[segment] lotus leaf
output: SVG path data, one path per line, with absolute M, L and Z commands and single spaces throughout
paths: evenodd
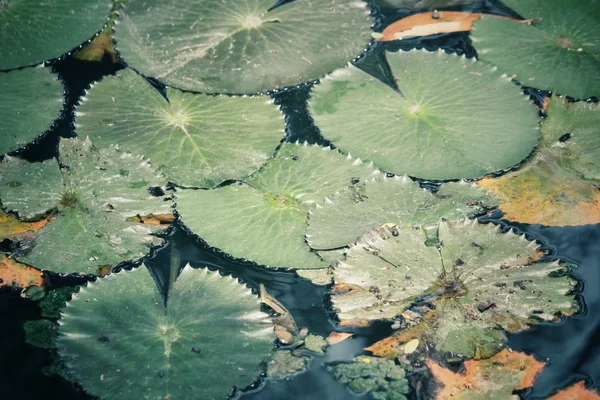
M 319 78 L 344 64 L 361 53 L 370 40 L 372 19 L 366 1 L 322 0 L 286 2 L 276 7 L 274 0 L 247 0 L 232 2 L 197 1 L 193 3 L 183 0 L 168 2 L 153 0 L 149 1 L 130 1 L 119 14 L 114 35 L 119 53 L 129 65 L 147 76 L 152 76 L 168 85 L 182 89 L 207 93 L 227 93 L 248 94 L 301 84 Z
M 106 77 L 90 89 L 77 108 L 76 115 L 76 130 L 81 137 L 89 136 L 98 147 L 105 147 L 114 144 L 125 150 L 147 157 L 173 182 L 183 186 L 213 187 L 229 179 L 243 178 L 258 170 L 272 155 L 284 135 L 284 121 L 282 115 L 272 101 L 261 97 L 244 97 L 210 96 L 183 92 L 172 88 L 167 88 L 167 100 L 142 77 L 130 69 L 119 72 L 117 76 Z
M 361 182 L 380 173 L 373 167 L 331 149 L 315 146 L 285 143 L 274 159 L 249 180 L 250 185 L 241 183 L 221 187 L 214 190 L 182 190 L 177 192 L 177 210 L 186 226 L 209 244 L 235 257 L 250 260 L 267 266 L 305 269 L 314 268 L 323 268 L 327 266 L 305 243 L 306 220 L 310 209 L 315 207 L 315 203 L 355 182 Z
M 405 372 L 402 366 L 395 364 L 393 360 L 362 356 L 354 359 L 353 363 L 343 363 L 328 367 L 328 370 L 332 372 L 342 383 L 348 384 L 348 386 L 354 393 L 360 393 L 369 392 L 372 398 L 379 400 L 407 400 L 406 396 L 410 390 L 408 381 L 405 377 Z
M 597 131 L 600 124 L 600 106 L 581 102 L 569 104 L 566 100 L 554 97 L 549 101 L 548 118 L 542 123 L 542 136 L 541 145 L 530 162 L 519 170 L 495 179 L 489 178 L 482 180 L 478 184 L 496 194 L 502 201 L 501 209 L 506 213 L 505 218 L 513 221 L 558 226 L 600 223 L 600 192 L 597 187 L 600 183 L 600 136 Z
M 94 36 L 97 32 L 101 31 L 107 20 L 113 2 L 109 0 L 51 0 L 42 2 L 33 0 L 3 0 L 0 4 L 0 36 L 2 40 L 0 44 L 0 70 L 9 69 L 37 64 L 50 59 L 60 57 Z
M 60 145 L 60 160 L 64 168 L 60 171 L 56 160 L 50 160 L 43 163 L 29 163 L 13 158 L 6 158 L 0 165 L 0 196 L 6 209 L 17 212 L 24 218 L 40 215 L 53 210 L 59 212 L 53 220 L 35 233 L 35 244 L 28 254 L 18 259 L 33 265 L 61 273 L 81 272 L 86 273 L 97 273 L 100 266 L 115 265 L 124 260 L 136 260 L 146 254 L 152 245 L 160 243 L 159 239 L 148 234 L 158 230 L 156 226 L 127 223 L 127 217 L 134 215 L 160 214 L 169 212 L 171 203 L 151 194 L 149 187 L 161 192 L 164 178 L 144 159 L 112 147 L 99 150 L 95 149 L 89 140 L 71 139 L 62 139 Z
M 499 226 L 479 224 L 476 220 L 462 222 L 441 222 L 439 228 L 439 243 L 435 246 L 424 245 L 427 238 L 423 228 L 406 228 L 388 227 L 376 228 L 347 250 L 345 261 L 339 263 L 334 272 L 335 287 L 332 301 L 342 321 L 388 319 L 399 315 L 410 305 L 425 297 L 436 305 L 430 336 L 432 344 L 437 350 L 472 357 L 476 354 L 490 355 L 499 350 L 503 337 L 499 329 L 517 331 L 538 320 L 553 321 L 557 313 L 571 314 L 577 310 L 577 304 L 569 293 L 574 287 L 574 281 L 560 272 L 565 271 L 558 262 L 535 262 L 540 256 L 537 244 L 512 233 L 502 233 Z
M 0 154 L 16 150 L 35 139 L 50 128 L 54 120 L 58 118 L 63 105 L 63 94 L 64 88 L 57 75 L 53 74 L 49 68 L 26 68 L 21 70 L 6 72 L 0 72 L 0 118 Z M 0 44 L 0 64 L 3 58 L 1 43 L 7 43 L 3 35 Z M 0 4 L 0 33 L 3 27 L 2 18 L 3 12 Z
M 357 240 L 361 235 L 377 226 L 389 223 L 401 226 L 434 225 L 442 218 L 456 219 L 479 215 L 499 205 L 498 199 L 487 191 L 478 190 L 475 185 L 464 182 L 443 184 L 435 194 L 423 189 L 409 178 L 397 176 L 393 178 L 377 178 L 366 181 L 364 185 L 354 187 L 337 193 L 310 213 L 307 237 L 308 246 L 318 250 L 334 249 L 344 247 Z M 320 250 L 319 254 L 324 258 L 325 252 Z M 334 254 L 334 258 L 339 258 L 339 254 Z
M 414 50 L 409 52 L 388 53 L 387 58 L 402 95 L 372 76 L 353 66 L 335 71 L 315 86 L 309 101 L 309 109 L 323 136 L 344 151 L 373 162 L 384 171 L 432 180 L 448 180 L 462 178 L 479 178 L 487 174 L 517 165 L 530 154 L 539 140 L 538 112 L 511 79 L 484 63 L 445 53 L 442 49 L 436 53 Z
M 480 59 L 494 64 L 524 85 L 581 98 L 586 98 L 600 95 L 600 21 L 600 2 L 593 0 L 582 0 L 574 2 L 567 0 L 504 0 L 503 2 L 523 17 L 538 19 L 530 25 L 523 24 L 513 21 L 484 17 L 474 24 L 471 37 Z
M 104 399 L 187 398 L 218 399 L 228 397 L 234 386 L 242 388 L 250 384 L 261 373 L 260 363 L 268 354 L 273 345 L 272 327 L 266 314 L 259 311 L 259 301 L 251 291 L 231 277 L 221 277 L 218 273 L 191 269 L 188 264 L 175 283 L 165 306 L 153 279 L 144 267 L 109 275 L 83 287 L 62 312 L 57 345 L 60 355 L 72 377 L 89 393 Z

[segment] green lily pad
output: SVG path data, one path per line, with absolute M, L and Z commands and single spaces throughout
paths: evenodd
M 449 7 L 461 5 L 471 4 L 477 1 L 473 0 L 373 0 L 376 4 L 383 8 L 415 9 L 421 9 L 436 8 Z
M 0 70 L 32 65 L 61 56 L 88 40 L 103 28 L 107 20 L 112 4 L 112 0 L 66 0 L 41 2 L 33 0 L 3 0 L 0 4 L 0 36 L 2 40 L 0 44 Z
M 333 373 L 336 378 L 347 385 L 354 393 L 362 393 L 369 392 L 372 397 L 377 400 L 407 400 L 406 396 L 410 391 L 409 383 L 405 376 L 405 371 L 400 365 L 396 365 L 393 360 L 372 357 L 360 356 L 355 358 L 353 362 L 349 363 L 343 363 L 327 367 L 328 370 Z
M 308 2 L 290 2 L 268 11 L 276 2 L 272 0 L 251 0 L 233 3 L 204 0 L 192 2 L 184 0 L 169 2 L 153 0 L 144 2 L 129 2 L 118 15 L 114 35 L 119 53 L 128 64 L 145 75 L 154 77 L 168 85 L 187 90 L 209 93 L 227 93 L 250 94 L 299 84 L 319 78 L 359 55 L 370 41 L 372 19 L 366 1 L 316 0 Z
M 15 157 L 6 156 L 0 163 L 0 200 L 4 209 L 18 212 L 20 218 L 24 220 L 36 220 L 58 206 L 65 191 L 62 174 L 55 159 L 47 160 L 40 163 L 31 163 Z
M 58 329 L 58 325 L 54 322 L 46 319 L 41 319 L 37 320 L 33 320 L 27 321 L 22 325 L 25 332 L 25 339 L 28 344 L 40 348 L 51 349 L 55 347 Z
M 309 334 L 304 340 L 304 345 L 305 349 L 318 354 L 325 354 L 324 350 L 328 345 L 327 341 L 321 336 L 317 335 Z
M 374 167 L 330 149 L 321 147 L 286 143 L 266 166 L 248 180 L 249 184 L 235 184 L 212 190 L 181 190 L 177 192 L 177 210 L 186 226 L 209 244 L 235 257 L 250 260 L 267 266 L 305 269 L 314 268 L 323 268 L 328 265 L 307 247 L 304 237 L 308 211 L 327 196 L 356 182 L 362 182 L 368 178 L 380 174 Z
M 506 0 L 502 2 L 526 19 L 537 18 L 531 25 L 502 19 L 483 17 L 473 25 L 471 37 L 480 59 L 495 64 L 524 85 L 572 96 L 578 98 L 586 98 L 600 95 L 600 7 L 600 3 L 594 0 L 584 0 L 573 2 L 566 0 Z
M 260 364 L 273 346 L 272 326 L 263 324 L 269 320 L 267 315 L 259 311 L 259 300 L 251 291 L 231 277 L 221 277 L 218 273 L 192 269 L 188 265 L 181 274 L 170 292 L 166 308 L 152 277 L 143 267 L 130 272 L 125 271 L 102 278 L 82 289 L 75 295 L 61 315 L 57 345 L 60 355 L 72 377 L 89 393 L 104 399 L 137 398 L 192 398 L 215 399 L 228 397 L 234 386 L 242 388 L 250 384 L 261 372 Z
M 440 51 L 436 53 L 415 50 L 408 52 L 388 53 L 387 58 L 404 96 L 370 75 L 353 66 L 335 71 L 315 86 L 309 101 L 309 110 L 324 137 L 330 140 L 343 151 L 373 162 L 384 171 L 432 180 L 446 180 L 462 178 L 479 178 L 490 173 L 509 168 L 525 159 L 535 147 L 540 136 L 537 111 L 531 102 L 509 78 L 484 63 Z
M 345 261 L 339 263 L 333 274 L 336 284 L 332 299 L 341 321 L 359 320 L 368 321 L 393 318 L 423 296 L 436 305 L 430 337 L 432 344 L 438 351 L 456 353 L 469 358 L 479 354 L 490 355 L 499 350 L 504 337 L 500 330 L 519 331 L 538 320 L 553 321 L 556 314 L 570 315 L 577 310 L 577 304 L 569 293 L 574 287 L 574 281 L 563 274 L 558 274 L 561 269 L 559 262 L 535 262 L 540 256 L 537 244 L 510 232 L 503 234 L 499 226 L 479 224 L 476 220 L 462 222 L 441 222 L 439 228 L 439 242 L 437 246 L 425 246 L 427 236 L 422 228 L 376 228 L 349 249 Z
M 76 115 L 76 130 L 81 137 L 89 136 L 98 147 L 117 145 L 122 149 L 148 158 L 173 182 L 183 186 L 213 187 L 229 179 L 239 179 L 254 173 L 271 157 L 284 135 L 284 123 L 283 116 L 271 100 L 260 97 L 244 97 L 210 96 L 183 92 L 168 87 L 166 99 L 142 77 L 128 69 L 119 72 L 117 76 L 106 77 L 90 89 L 77 108 Z
M 396 176 L 392 178 L 383 178 L 367 180 L 364 185 L 351 188 L 337 193 L 311 212 L 306 236 L 309 246 L 320 251 L 345 247 L 373 228 L 385 224 L 395 224 L 399 226 L 436 225 L 441 218 L 456 219 L 477 216 L 499 205 L 499 200 L 486 190 L 465 182 L 443 184 L 435 195 L 423 188 L 406 176 L 402 177 Z
M 150 193 L 149 188 L 163 185 L 165 180 L 146 160 L 113 147 L 97 150 L 89 140 L 73 139 L 62 139 L 60 145 L 60 162 L 65 167 L 61 172 L 55 159 L 40 163 L 29 163 L 13 158 L 6 158 L 0 165 L 0 197 L 4 208 L 18 213 L 21 219 L 56 211 L 53 220 L 35 233 L 35 244 L 28 253 L 18 259 L 38 267 L 61 273 L 77 272 L 95 274 L 99 268 L 108 265 L 113 266 L 124 260 L 136 260 L 147 254 L 151 246 L 159 244 L 162 240 L 149 234 L 158 231 L 159 227 L 126 222 L 127 218 L 136 215 L 162 214 L 171 212 L 171 203 Z
M 277 379 L 286 377 L 292 374 L 296 373 L 305 369 L 307 362 L 305 357 L 301 356 L 296 356 L 289 350 L 275 351 L 272 358 L 267 364 L 267 372 L 266 370 L 267 377 Z
M 26 68 L 21 70 L 6 72 L 0 72 L 0 86 L 2 90 L 0 94 L 0 139 L 0 155 L 17 149 L 32 141 L 50 128 L 54 120 L 58 117 L 63 106 L 63 96 L 64 88 L 57 76 L 51 72 L 50 68 Z M 2 7 L 0 3 L 0 33 L 2 30 Z M 0 63 L 2 63 L 3 53 L 0 46 Z M 3 35 L 1 43 L 7 43 Z

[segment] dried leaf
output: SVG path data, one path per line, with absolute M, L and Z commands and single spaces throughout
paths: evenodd
M 347 339 L 353 336 L 353 334 L 351 333 L 339 332 L 332 332 L 326 339 L 328 344 L 331 345 L 337 344 L 342 342 Z
M 381 340 L 364 349 L 379 357 L 394 358 L 403 353 L 403 346 L 413 340 L 421 340 L 425 335 L 429 325 L 429 320 L 433 317 L 432 311 L 422 318 L 422 321 L 411 329 L 405 329 L 394 335 Z
M 567 388 L 560 391 L 553 396 L 546 400 L 596 400 L 600 399 L 600 396 L 595 389 L 587 389 L 583 381 L 580 381 Z
M 111 60 L 115 64 L 119 62 L 117 54 L 114 48 L 114 44 L 109 30 L 107 29 L 97 36 L 80 51 L 76 54 L 75 58 L 84 61 L 90 61 L 101 62 L 107 53 Z
M 169 225 L 173 223 L 176 217 L 172 214 L 155 214 L 157 215 L 140 216 L 136 216 L 127 218 L 127 221 L 137 223 L 156 226 L 161 225 Z
M 434 11 L 415 14 L 402 19 L 390 25 L 384 29 L 381 36 L 377 38 L 377 41 L 392 41 L 412 37 L 419 37 L 441 33 L 445 33 L 465 31 L 470 31 L 473 23 L 481 18 L 481 14 L 475 13 L 447 11 Z M 490 15 L 490 17 L 513 20 L 515 20 L 511 18 L 495 15 Z M 520 22 L 530 24 L 533 20 L 517 21 Z
M 538 375 L 544 367 L 545 363 L 538 361 L 532 356 L 505 349 L 493 357 L 485 360 L 469 360 L 464 363 L 465 373 L 455 373 L 443 367 L 434 361 L 428 358 L 426 363 L 438 383 L 442 385 L 434 399 L 439 400 L 470 398 L 474 395 L 483 396 L 480 398 L 510 398 L 514 390 L 519 390 L 531 387 Z
M 25 288 L 31 286 L 41 286 L 44 284 L 44 280 L 42 272 L 32 267 L 18 262 L 10 257 L 0 254 L 0 287 L 5 286 L 15 286 Z
M 274 310 L 279 315 L 273 319 L 276 326 L 282 327 L 296 337 L 298 334 L 298 329 L 296 324 L 292 316 L 288 310 L 276 299 L 269 294 L 266 290 L 263 284 L 260 284 L 260 294 L 261 302 L 265 304 Z
M 33 222 L 23 222 L 18 220 L 18 218 L 10 214 L 7 214 L 0 211 L 0 240 L 14 237 L 30 232 L 36 231 L 42 228 L 50 221 L 50 217 L 45 218 L 39 221 Z

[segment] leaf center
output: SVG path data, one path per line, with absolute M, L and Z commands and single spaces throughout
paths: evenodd
M 261 26 L 263 22 L 261 18 L 257 16 L 253 15 L 249 15 L 243 20 L 242 24 L 243 28 L 248 29 L 252 29 L 257 28 Z
M 269 206 L 280 209 L 293 208 L 297 209 L 301 209 L 297 201 L 292 198 L 288 197 L 289 196 L 281 195 L 265 194 L 265 203 Z
M 180 337 L 179 331 L 175 326 L 167 324 L 159 325 L 159 337 L 163 340 L 164 346 L 164 354 L 168 357 L 170 356 L 172 349 L 172 344 L 176 342 Z
M 571 50 L 576 50 L 580 51 L 579 47 L 572 39 L 564 37 L 560 37 L 555 40 L 555 41 L 557 45 L 561 48 Z
M 189 122 L 190 118 L 182 109 L 180 109 L 174 112 L 166 112 L 163 117 L 166 123 L 180 128 L 184 130 Z

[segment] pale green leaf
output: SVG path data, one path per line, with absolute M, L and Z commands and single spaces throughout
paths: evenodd
M 0 163 L 0 199 L 3 209 L 18 213 L 20 218 L 26 220 L 33 220 L 38 219 L 51 210 L 57 208 L 65 190 L 60 169 L 55 159 L 47 160 L 40 163 L 32 163 L 13 157 L 7 156 Z
M 57 344 L 60 355 L 71 375 L 88 393 L 105 399 L 184 398 L 225 399 L 234 387 L 242 388 L 250 384 L 260 373 L 260 363 L 268 354 L 273 345 L 272 327 L 267 322 L 267 315 L 259 311 L 259 301 L 251 291 L 231 277 L 221 277 L 218 273 L 192 269 L 188 266 L 181 274 L 171 292 L 166 308 L 152 278 L 145 268 L 110 275 L 84 287 L 72 299 L 62 313 Z
M 267 364 L 267 369 L 266 373 L 269 378 L 279 379 L 303 370 L 306 368 L 306 358 L 302 356 L 296 356 L 292 354 L 292 351 L 287 350 L 275 351 L 272 358 Z
M 531 25 L 497 18 L 483 17 L 475 23 L 472 29 L 472 40 L 481 60 L 494 64 L 524 85 L 581 98 L 586 98 L 600 95 L 600 6 L 600 2 L 593 0 L 581 0 L 574 2 L 567 0 L 508 0 L 503 2 L 526 19 L 536 18 Z
M 276 3 L 272 0 L 243 0 L 232 2 L 217 2 L 206 0 L 192 2 L 184 0 L 169 2 L 153 0 L 142 2 L 129 2 L 119 14 L 114 35 L 118 51 L 128 64 L 145 75 L 154 77 L 168 85 L 187 90 L 209 93 L 227 93 L 250 94 L 303 83 L 319 78 L 360 54 L 369 42 L 372 20 L 366 1 L 320 0 L 290 2 L 268 11 Z
M 284 135 L 284 117 L 270 99 L 259 97 L 243 97 L 211 96 L 187 93 L 171 88 L 167 89 L 167 100 L 141 76 L 129 69 L 119 72 L 117 76 L 109 76 L 93 86 L 82 100 L 76 111 L 76 130 L 81 137 L 89 136 L 98 147 L 115 145 L 134 154 L 145 156 L 173 182 L 183 186 L 213 187 L 229 179 L 239 179 L 247 176 L 258 170 L 272 155 Z
M 113 2 L 109 0 L 53 0 L 40 2 L 35 0 L 3 0 L 0 5 L 0 70 L 38 64 L 49 59 L 56 58 L 70 51 L 89 39 L 102 29 L 106 22 Z
M 509 168 L 525 159 L 535 147 L 540 136 L 537 111 L 531 102 L 509 78 L 484 63 L 440 51 L 436 53 L 415 50 L 408 52 L 388 53 L 387 58 L 402 95 L 372 76 L 353 66 L 337 70 L 315 86 L 309 101 L 310 112 L 324 137 L 330 140 L 343 151 L 373 162 L 384 171 L 432 180 L 447 180 L 461 178 L 479 178 L 490 173 Z
M 401 226 L 429 225 L 436 224 L 441 218 L 454 219 L 476 216 L 499 205 L 498 199 L 487 191 L 465 182 L 443 184 L 436 194 L 423 189 L 409 178 L 396 176 L 396 177 L 367 180 L 364 185 L 355 187 L 338 193 L 311 211 L 307 233 L 307 242 L 313 249 L 324 250 L 344 247 L 355 241 L 362 235 L 374 227 L 389 223 Z
M 54 120 L 58 118 L 63 105 L 63 96 L 64 88 L 57 76 L 51 72 L 50 68 L 27 68 L 20 70 L 0 73 L 0 120 L 0 155 L 17 149 L 34 140 L 51 127 Z M 0 3 L 0 51 L 0 66 L 4 57 L 2 46 L 8 40 L 1 33 L 4 26 L 2 19 L 3 10 Z

